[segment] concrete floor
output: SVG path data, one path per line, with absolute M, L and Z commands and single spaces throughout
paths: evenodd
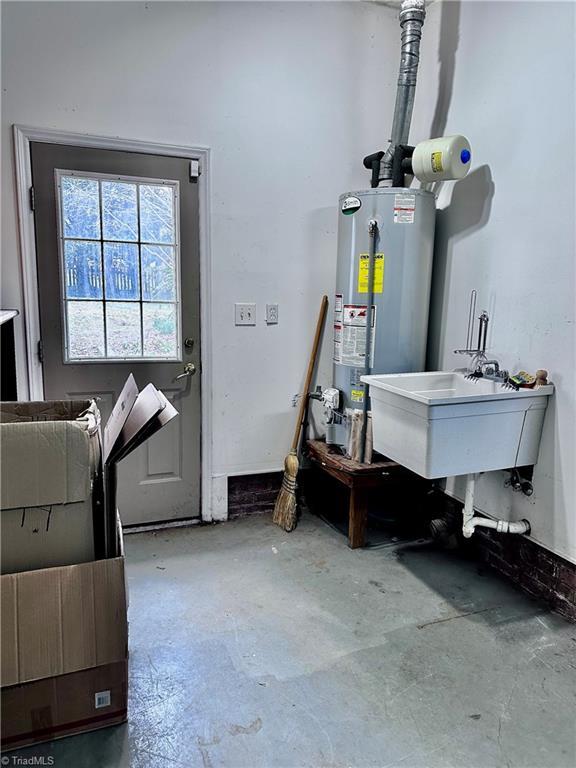
M 130 599 L 130 724 L 13 753 L 23 757 L 52 756 L 56 768 L 166 767 L 205 768 L 338 768 L 342 766 L 392 768 L 483 768 L 497 766 L 532 768 L 571 768 L 575 765 L 576 627 L 551 614 L 496 575 L 456 555 L 420 543 L 351 552 L 340 535 L 316 519 L 306 517 L 293 534 L 284 534 L 267 516 L 243 519 L 225 524 L 126 536 Z

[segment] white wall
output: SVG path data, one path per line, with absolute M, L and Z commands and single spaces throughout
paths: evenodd
M 429 368 L 453 368 L 464 364 L 452 351 L 464 345 L 470 289 L 478 289 L 478 309 L 486 308 L 491 316 L 488 348 L 511 370 L 547 368 L 557 390 L 548 412 L 534 481 L 535 495 L 529 499 L 503 488 L 504 472 L 484 475 L 478 485 L 478 506 L 491 514 L 508 519 L 530 519 L 534 540 L 576 562 L 576 466 L 575 443 L 576 410 L 575 261 L 575 116 L 574 3 L 561 2 L 465 2 L 434 3 L 429 9 L 424 32 L 422 58 L 412 135 L 412 142 L 434 135 L 463 133 L 469 137 L 473 150 L 473 171 L 463 182 L 447 184 L 440 192 L 429 350 Z M 447 486 L 461 496 L 462 487 Z
M 30 3 L 3 3 L 2 131 L 3 187 L 3 306 L 22 308 L 14 201 L 11 128 L 13 123 L 177 144 L 206 145 L 212 148 L 213 348 L 203 352 L 213 363 L 213 466 L 215 476 L 278 469 L 289 446 L 295 413 L 291 397 L 300 390 L 321 295 L 333 293 L 338 195 L 350 188 L 367 186 L 368 173 L 362 169 L 362 157 L 382 144 L 393 100 L 398 37 L 392 9 L 364 3 Z M 257 328 L 236 328 L 233 324 L 234 301 L 257 301 L 259 318 Z M 279 302 L 280 325 L 266 327 L 263 318 L 265 302 Z M 325 343 L 320 378 L 325 385 L 330 384 L 330 343 Z M 24 350 L 21 332 L 18 349 L 20 382 L 24 375 Z M 373 110 L 365 109 L 372 93 Z
M 213 457 L 215 475 L 279 469 L 294 425 L 291 397 L 300 387 L 320 296 L 332 292 L 335 268 L 336 202 L 341 191 L 368 185 L 360 161 L 367 152 L 383 146 L 389 130 L 398 58 L 398 29 L 394 11 L 384 6 L 349 3 L 61 3 L 3 3 L 2 193 L 3 306 L 21 308 L 10 130 L 12 123 L 181 144 L 205 144 L 213 148 L 213 349 L 204 351 L 214 362 Z M 511 369 L 548 367 L 558 390 L 548 416 L 531 500 L 502 488 L 503 474 L 485 475 L 479 485 L 480 507 L 497 516 L 531 519 L 535 540 L 576 561 L 575 471 L 574 202 L 574 6 L 566 2 L 432 3 L 426 21 L 412 140 L 464 131 L 473 143 L 474 171 L 464 182 L 441 189 L 430 345 L 430 367 L 455 367 L 463 362 L 450 353 L 464 342 L 469 290 L 478 288 L 479 304 L 491 311 L 490 349 Z M 257 301 L 260 317 L 256 329 L 232 326 L 232 304 L 237 301 Z M 280 325 L 267 328 L 261 319 L 266 300 L 280 303 Z M 330 339 L 324 346 L 320 381 L 330 382 Z M 22 376 L 24 354 L 21 337 L 18 353 Z

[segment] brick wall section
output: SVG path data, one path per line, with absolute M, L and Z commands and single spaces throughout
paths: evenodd
M 250 514 L 267 512 L 272 511 L 281 485 L 283 472 L 273 472 L 246 476 L 228 477 L 228 513 L 230 519 Z
M 500 534 L 490 529 L 477 529 L 473 538 L 474 544 L 481 558 L 492 567 L 509 578 L 527 592 L 546 601 L 552 609 L 572 621 L 576 623 L 576 565 L 547 550 L 523 536 Z
M 522 535 L 500 534 L 492 529 L 477 527 L 473 536 L 468 542 L 480 559 L 508 578 L 529 594 L 546 602 L 550 608 L 576 624 L 576 565 L 553 553 Z M 444 511 L 461 524 L 462 503 L 444 495 Z

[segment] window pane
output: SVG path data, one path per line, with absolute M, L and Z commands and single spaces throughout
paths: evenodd
M 91 301 L 71 301 L 67 303 L 68 323 L 68 359 L 98 358 L 103 357 L 105 353 L 104 336 L 103 307 L 101 302 Z
M 177 336 L 176 313 L 175 305 L 169 304 L 144 303 L 143 308 L 144 355 L 152 357 L 177 357 Z
M 161 246 L 141 245 L 142 292 L 144 300 L 156 300 L 175 301 L 175 260 L 173 247 Z
M 61 178 L 61 190 L 63 230 L 64 237 L 72 237 L 94 239 L 100 239 L 100 214 L 98 180 L 65 176 Z
M 172 186 L 140 185 L 140 226 L 141 232 L 140 237 L 142 242 L 174 243 L 174 206 L 173 201 L 174 191 Z
M 129 302 L 108 302 L 106 309 L 107 357 L 141 357 L 141 335 L 140 304 Z
M 64 242 L 65 282 L 67 298 L 102 299 L 102 277 L 100 247 L 100 242 L 68 240 Z
M 136 185 L 127 183 L 102 181 L 102 216 L 103 238 L 110 240 L 122 240 L 137 241 L 138 237 Z
M 138 249 L 137 245 L 122 243 L 104 243 L 105 291 L 106 299 L 140 300 Z

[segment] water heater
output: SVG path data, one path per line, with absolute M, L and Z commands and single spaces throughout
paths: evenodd
M 340 410 L 343 415 L 347 409 L 362 409 L 365 393 L 360 378 L 364 372 L 367 323 L 371 323 L 371 352 L 370 369 L 375 372 L 390 373 L 424 370 L 426 349 L 435 219 L 435 197 L 430 191 L 385 187 L 344 194 L 339 199 L 339 218 L 336 293 L 333 305 L 334 333 L 334 363 L 333 386 L 341 392 Z M 373 306 L 368 307 L 370 252 L 369 229 L 371 220 L 378 224 L 372 267 Z M 346 437 L 342 432 L 340 440 L 332 430 L 333 441 L 344 444 Z
M 326 442 L 339 446 L 352 458 L 364 463 L 370 443 L 368 390 L 360 379 L 366 373 L 405 373 L 425 370 L 435 219 L 435 195 L 430 191 L 409 187 L 413 177 L 426 184 L 465 178 L 470 168 L 471 154 L 469 141 L 462 135 L 433 138 L 412 146 L 408 142 L 416 85 L 422 28 L 426 14 L 426 0 L 402 0 L 398 17 L 402 31 L 400 64 L 390 142 L 387 149 L 371 153 L 364 158 L 364 167 L 371 171 L 371 189 L 341 195 L 339 203 L 339 218 L 336 293 L 333 306 L 334 366 L 332 387 L 321 394 L 327 414 Z

